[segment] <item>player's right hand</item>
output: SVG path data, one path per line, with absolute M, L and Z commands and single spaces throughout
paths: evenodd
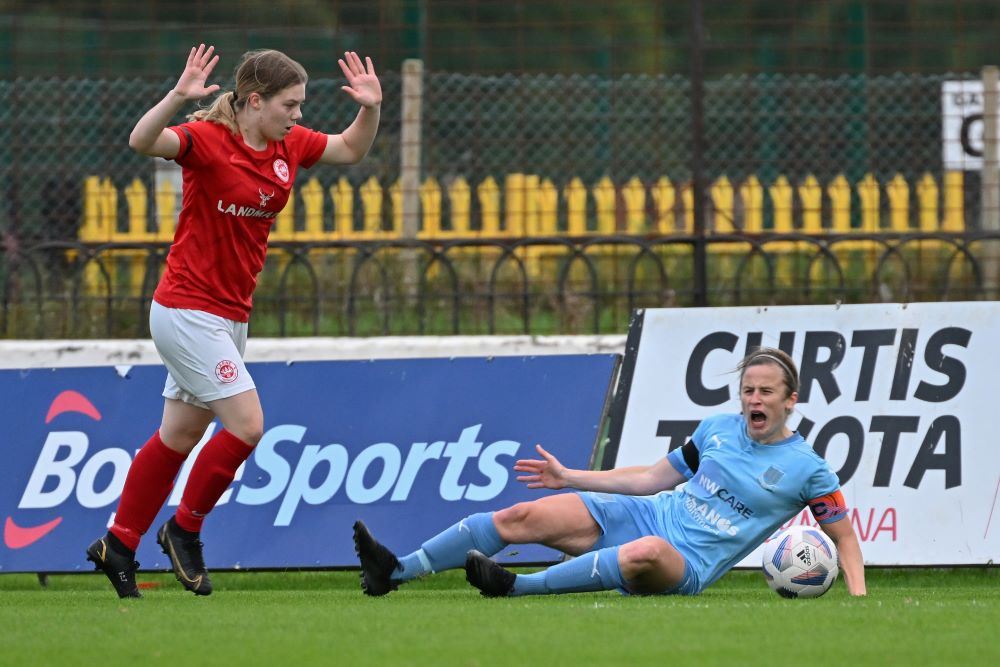
M 221 89 L 218 84 L 206 85 L 208 79 L 219 60 L 219 55 L 214 55 L 214 45 L 206 48 L 205 44 L 201 44 L 197 47 L 192 47 L 188 57 L 185 69 L 174 88 L 174 92 L 187 100 L 198 100 Z

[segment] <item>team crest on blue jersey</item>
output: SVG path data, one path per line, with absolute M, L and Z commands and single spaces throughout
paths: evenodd
M 774 466 L 770 466 L 758 479 L 759 484 L 766 489 L 774 489 L 785 473 L 780 469 Z

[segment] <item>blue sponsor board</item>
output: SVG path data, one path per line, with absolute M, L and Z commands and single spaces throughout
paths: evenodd
M 249 364 L 265 409 L 265 435 L 204 526 L 205 556 L 210 569 L 356 566 L 351 536 L 353 521 L 363 518 L 377 536 L 398 553 L 410 553 L 425 539 L 471 513 L 494 510 L 546 493 L 524 488 L 511 469 L 516 458 L 535 457 L 534 443 L 542 443 L 568 467 L 587 467 L 598 432 L 617 355 L 568 355 L 564 356 L 352 361 Z M 0 552 L 0 571 L 63 572 L 89 569 L 84 548 L 105 530 L 117 504 L 131 458 L 159 425 L 165 370 L 159 366 L 0 371 L 0 412 L 4 466 L 0 474 L 0 520 L 4 520 L 4 540 Z M 174 512 L 195 455 L 190 456 L 178 477 L 173 492 L 137 551 L 144 570 L 169 567 L 152 534 Z M 497 559 L 511 563 L 554 561 L 558 552 L 538 546 L 508 547 Z M 213 421 L 203 442 L 220 427 Z

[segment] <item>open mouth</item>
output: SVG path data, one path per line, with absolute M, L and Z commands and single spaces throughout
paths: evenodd
M 749 417 L 750 425 L 755 428 L 763 428 L 767 422 L 767 418 L 765 414 L 761 411 L 754 410 L 750 412 Z

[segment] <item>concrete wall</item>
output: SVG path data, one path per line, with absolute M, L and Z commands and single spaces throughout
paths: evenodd
M 560 354 L 623 353 L 626 335 L 599 336 L 428 336 L 352 338 L 252 338 L 248 340 L 245 360 L 250 362 L 276 361 L 504 356 L 526 356 Z M 150 339 L 126 340 L 19 340 L 0 341 L 0 369 L 160 364 L 160 360 Z

